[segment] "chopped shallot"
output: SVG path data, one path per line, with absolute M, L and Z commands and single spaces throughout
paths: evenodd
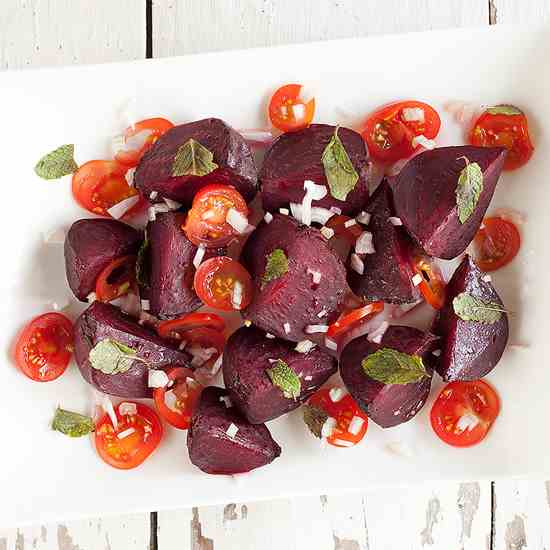
M 248 226 L 248 221 L 247 217 L 242 214 L 234 208 L 229 208 L 226 217 L 226 221 L 237 233 L 242 234 L 245 232 Z
M 299 341 L 294 349 L 300 353 L 307 353 L 317 345 L 315 343 L 311 341 L 306 339 L 306 340 Z
M 321 280 L 322 276 L 321 272 L 307 268 L 307 273 L 311 275 L 312 275 L 312 282 L 315 284 L 319 284 Z
M 193 264 L 196 270 L 197 269 L 198 269 L 203 260 L 204 256 L 206 252 L 206 246 L 202 244 L 198 246 L 198 247 L 193 260 Z
M 392 216 L 388 218 L 388 220 L 392 225 L 397 226 L 402 226 L 403 224 L 401 218 L 393 216 Z
M 383 337 L 389 325 L 388 321 L 383 321 L 378 328 L 368 334 L 367 340 L 374 343 L 380 344 Z
M 311 209 L 311 221 L 323 225 L 335 214 L 327 209 L 321 207 L 317 207 L 313 206 Z M 290 203 L 290 206 L 292 215 L 297 221 L 302 222 L 303 216 L 303 209 L 302 204 L 294 203 Z
M 356 241 L 355 246 L 355 252 L 358 254 L 371 254 L 375 253 L 375 249 L 373 243 L 373 236 L 371 232 L 367 231 L 363 231 Z
M 125 214 L 134 206 L 135 206 L 140 199 L 140 195 L 134 195 L 117 203 L 108 209 L 107 211 L 111 217 L 118 220 Z
M 314 324 L 310 325 L 305 326 L 305 331 L 307 334 L 320 333 L 326 333 L 328 330 L 328 325 Z
M 370 221 L 371 217 L 371 214 L 364 211 L 361 211 L 356 217 L 356 221 L 361 224 L 364 225 L 368 225 Z
M 362 275 L 364 274 L 364 263 L 362 259 L 355 253 L 351 254 L 351 261 L 350 259 L 351 267 L 352 269 L 359 274 Z

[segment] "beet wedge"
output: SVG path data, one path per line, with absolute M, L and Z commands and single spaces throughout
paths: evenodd
M 189 355 L 185 352 L 173 347 L 151 330 L 139 324 L 112 305 L 94 301 L 78 318 L 75 325 L 75 359 L 84 379 L 102 392 L 112 395 L 127 398 L 144 398 L 152 396 L 152 391 L 148 386 L 148 372 L 150 367 L 162 369 L 173 366 L 190 367 Z M 93 367 L 89 359 L 90 351 L 102 340 L 110 340 L 131 348 L 139 359 L 132 361 L 129 370 L 116 374 L 107 374 L 101 370 Z
M 370 168 L 366 146 L 360 134 L 347 128 L 338 128 L 338 135 L 359 177 L 353 190 L 348 193 L 345 201 L 339 200 L 333 197 L 327 184 L 322 158 L 323 153 L 334 134 L 337 127 L 323 124 L 313 124 L 306 129 L 282 134 L 272 145 L 266 154 L 259 175 L 263 205 L 266 210 L 275 211 L 291 202 L 300 204 L 304 196 L 304 180 L 310 180 L 320 185 L 325 185 L 329 191 L 323 199 L 314 202 L 314 206 L 327 208 L 334 207 L 340 208 L 344 214 L 354 214 L 360 211 L 369 195 L 368 184 Z
M 317 229 L 301 225 L 295 219 L 276 213 L 270 223 L 262 222 L 246 243 L 243 253 L 243 259 L 253 279 L 255 290 L 253 300 L 243 313 L 245 319 L 249 319 L 258 327 L 283 339 L 297 342 L 312 337 L 305 331 L 308 325 L 326 324 L 335 316 L 349 289 L 346 279 L 346 271 L 344 265 Z M 268 277 L 269 273 L 268 264 L 274 255 L 284 255 L 283 260 L 287 260 L 287 271 L 274 278 Z M 314 284 L 313 279 L 315 273 L 320 274 L 320 281 Z
M 340 372 L 345 386 L 364 412 L 376 423 L 383 428 L 389 428 L 408 421 L 419 412 L 427 400 L 431 387 L 433 368 L 436 359 L 431 352 L 437 347 L 438 337 L 432 334 L 423 332 L 415 328 L 402 326 L 390 326 L 386 331 L 380 344 L 369 342 L 366 335 L 351 341 L 343 350 L 340 360 Z M 362 364 L 363 360 L 379 351 L 387 348 L 413 356 L 420 356 L 426 373 L 420 380 L 408 383 L 384 383 L 369 376 L 365 371 Z
M 69 286 L 78 300 L 85 301 L 90 293 L 95 291 L 96 280 L 100 273 L 114 260 L 123 256 L 136 254 L 139 248 L 143 238 L 142 234 L 131 227 L 117 220 L 116 219 L 82 219 L 73 223 L 69 230 L 65 239 L 64 248 L 66 275 Z
M 390 303 L 409 303 L 418 301 L 420 297 L 419 289 L 412 282 L 413 272 L 411 264 L 414 245 L 402 227 L 392 224 L 390 218 L 395 217 L 392 193 L 389 183 L 384 179 L 369 200 L 364 210 L 371 215 L 369 223 L 365 230 L 371 232 L 375 253 L 361 255 L 364 266 L 364 271 L 362 275 L 350 269 L 348 279 L 351 289 L 359 296 L 369 301 L 382 301 Z
M 445 381 L 464 380 L 474 380 L 484 377 L 496 366 L 504 351 L 508 338 L 509 331 L 507 315 L 504 311 L 504 305 L 490 281 L 483 280 L 484 275 L 467 254 L 448 283 L 445 305 L 439 312 L 432 328 L 433 332 L 441 336 L 441 353 L 436 370 Z M 455 312 L 455 299 L 462 299 L 464 304 L 468 304 L 464 295 L 480 299 L 493 309 L 476 311 L 483 315 L 485 311 L 494 316 L 489 323 L 463 319 Z
M 245 473 L 270 463 L 281 454 L 281 448 L 273 439 L 267 427 L 262 424 L 250 424 L 229 401 L 227 391 L 221 388 L 211 386 L 204 389 L 192 417 L 191 425 L 188 431 L 187 444 L 191 462 L 205 473 L 227 475 Z
M 424 152 L 416 156 L 408 162 L 397 176 L 393 185 L 393 191 L 396 214 L 402 221 L 409 234 L 428 255 L 444 259 L 452 259 L 463 252 L 476 234 L 492 197 L 504 163 L 506 152 L 504 148 L 488 148 L 468 146 L 438 148 Z M 459 176 L 468 163 L 479 165 L 483 174 L 483 186 L 476 205 L 470 216 L 461 224 L 456 194 Z
M 229 339 L 224 350 L 222 367 L 224 382 L 232 402 L 251 423 L 261 423 L 269 421 L 297 408 L 337 371 L 337 361 L 327 353 L 316 347 L 305 353 L 300 353 L 294 349 L 296 344 L 276 338 L 267 338 L 264 332 L 256 328 L 243 327 L 235 332 Z M 299 390 L 297 396 L 285 395 L 282 389 L 273 383 L 267 371 L 277 367 L 277 361 L 282 361 L 294 374 L 299 381 Z
M 190 206 L 195 195 L 201 188 L 210 183 L 227 184 L 234 186 L 248 202 L 253 198 L 257 190 L 257 174 L 252 153 L 243 137 L 223 121 L 216 118 L 209 118 L 177 126 L 167 132 L 146 152 L 136 170 L 134 179 L 136 187 L 148 198 L 152 192 L 158 192 L 155 201 L 167 198 L 180 202 L 185 206 Z M 194 139 L 212 153 L 214 162 L 219 166 L 209 173 L 201 176 L 191 175 L 173 176 L 174 159 L 180 147 L 190 140 Z

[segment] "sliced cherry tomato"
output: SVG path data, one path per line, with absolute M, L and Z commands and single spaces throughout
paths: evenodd
M 191 366 L 198 368 L 201 367 L 206 370 L 211 369 L 214 364 L 223 352 L 225 344 L 225 336 L 220 332 L 210 328 L 202 327 L 198 327 L 185 332 L 182 336 L 182 341 L 186 342 L 185 348 L 192 356 Z
M 129 186 L 125 176 L 128 168 L 114 161 L 93 160 L 81 165 L 72 177 L 72 188 L 73 196 L 80 206 L 93 213 L 109 217 L 107 210 L 123 200 L 139 194 L 134 187 Z M 130 210 L 141 208 L 140 202 Z
M 185 225 L 183 228 L 189 240 L 197 245 L 205 245 L 209 247 L 218 247 L 227 245 L 238 237 L 239 233 L 226 220 L 230 209 L 236 210 L 241 216 L 247 219 L 249 211 L 245 200 L 235 188 L 228 185 L 212 184 L 204 187 L 195 195 L 191 209 L 188 214 Z
M 18 338 L 15 348 L 15 359 L 18 366 L 25 375 L 35 381 L 46 382 L 56 379 L 64 373 L 68 365 L 74 350 L 74 336 L 72 322 L 62 314 L 55 312 L 51 312 L 36 317 L 25 326 Z
M 105 414 L 96 424 L 95 437 L 96 450 L 101 458 L 112 467 L 119 469 L 129 469 L 137 467 L 147 459 L 159 445 L 163 434 L 163 426 L 158 416 L 153 409 L 140 403 L 124 402 L 115 407 L 115 412 L 117 419 L 117 425 L 115 429 L 109 416 Z M 121 409 L 127 413 L 128 405 L 136 407 L 136 414 L 121 414 Z
M 208 328 L 223 333 L 225 329 L 225 322 L 218 314 L 203 312 L 194 312 L 177 319 L 160 322 L 157 328 L 158 333 L 162 338 L 180 340 L 187 331 L 197 328 Z
M 362 233 L 362 227 L 356 222 L 348 226 L 344 225 L 354 219 L 344 215 L 334 215 L 326 222 L 326 226 L 334 230 L 334 237 L 343 237 L 352 245 L 354 245 L 357 239 Z
M 436 435 L 446 443 L 453 446 L 462 447 L 472 446 L 483 440 L 492 426 L 500 411 L 500 402 L 496 391 L 485 381 L 480 380 L 465 382 L 459 381 L 451 383 L 444 387 L 432 406 L 431 413 L 431 423 Z
M 129 167 L 134 167 L 138 165 L 143 155 L 160 137 L 174 126 L 171 122 L 163 118 L 152 118 L 140 121 L 125 130 L 123 137 L 125 142 L 124 147 L 115 154 L 116 161 Z
M 109 302 L 129 292 L 130 289 L 134 288 L 136 284 L 135 273 L 136 256 L 131 255 L 118 258 L 114 260 L 107 266 L 103 270 L 98 277 L 96 283 L 96 298 L 100 301 L 105 302 Z
M 421 135 L 428 139 L 434 139 L 439 132 L 441 121 L 437 111 L 428 104 L 417 101 L 410 100 L 390 104 L 382 107 L 377 110 L 368 117 L 362 135 L 367 144 L 371 156 L 377 160 L 384 162 L 392 162 L 409 157 L 420 145 L 413 143 L 413 139 Z
M 241 310 L 248 306 L 252 298 L 253 289 L 251 276 L 240 263 L 226 256 L 219 256 L 204 261 L 197 270 L 194 277 L 194 289 L 201 300 L 208 306 L 224 311 Z
M 508 151 L 504 164 L 504 170 L 514 170 L 526 164 L 532 156 L 534 149 L 529 134 L 527 118 L 522 111 L 511 105 L 497 105 L 486 110 L 476 121 L 470 135 L 470 143 L 477 146 L 490 147 L 498 146 L 505 147 Z
M 308 405 L 319 408 L 336 421 L 336 425 L 333 429 L 331 434 L 327 438 L 327 442 L 332 445 L 338 447 L 348 447 L 353 446 L 360 442 L 366 434 L 368 426 L 368 417 L 360 408 L 351 395 L 338 388 L 324 388 L 317 391 L 308 401 Z
M 430 257 L 422 255 L 417 255 L 413 260 L 413 270 L 423 278 L 418 286 L 426 302 L 435 309 L 441 309 L 445 302 L 446 293 L 445 288 L 445 283 L 439 267 L 433 261 Z
M 192 372 L 188 369 L 180 367 L 175 367 L 167 371 L 170 382 L 167 387 L 155 389 L 153 393 L 156 407 L 163 419 L 178 429 L 188 429 L 190 424 L 193 411 L 203 389 L 202 385 L 194 379 Z
M 473 245 L 475 253 L 475 260 L 480 269 L 486 272 L 494 271 L 506 265 L 514 259 L 518 252 L 521 244 L 521 238 L 518 230 L 512 222 L 498 217 L 485 218 L 473 241 Z
M 307 101 L 300 97 L 303 86 L 299 84 L 288 84 L 279 88 L 271 97 L 268 110 L 269 114 L 269 119 L 274 127 L 284 132 L 296 131 L 308 127 L 312 122 L 315 110 L 315 99 L 312 98 Z
M 337 320 L 329 326 L 326 337 L 338 344 L 344 334 L 360 325 L 370 319 L 374 315 L 384 310 L 384 304 L 381 300 L 377 302 L 374 302 L 341 314 Z

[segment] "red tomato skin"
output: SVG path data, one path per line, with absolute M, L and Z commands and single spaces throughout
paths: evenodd
M 482 271 L 489 272 L 495 271 L 509 264 L 516 256 L 521 246 L 521 236 L 516 226 L 510 221 L 495 217 L 492 217 L 484 219 L 482 226 L 474 238 L 473 243 L 475 254 L 475 262 Z
M 186 331 L 201 327 L 209 328 L 217 331 L 223 333 L 225 329 L 225 321 L 218 314 L 207 312 L 194 312 L 173 320 L 161 321 L 157 327 L 157 331 L 160 337 L 168 339 L 172 337 L 176 333 L 181 337 Z
M 418 255 L 413 258 L 412 263 L 413 271 L 422 277 L 422 281 L 418 286 L 425 301 L 433 308 L 437 310 L 442 309 L 445 303 L 446 292 L 446 288 L 444 280 L 440 270 L 434 263 L 430 257 L 422 255 Z M 427 274 L 430 280 L 428 283 L 423 274 Z
M 132 255 L 116 258 L 110 264 L 105 267 L 98 277 L 96 283 L 96 298 L 100 301 L 105 302 L 109 302 L 127 293 L 134 288 L 136 284 L 135 277 L 135 267 L 136 257 Z M 126 277 L 118 284 L 110 284 L 108 280 L 111 274 L 118 268 L 124 268 L 127 270 Z M 123 285 L 126 289 L 122 290 Z
M 268 108 L 268 117 L 274 127 L 283 132 L 290 132 L 300 130 L 309 126 L 313 119 L 315 111 L 315 99 L 311 98 L 309 101 L 305 102 L 299 97 L 303 87 L 301 84 L 287 84 L 276 90 L 270 100 Z M 293 106 L 300 105 L 303 112 L 303 117 L 295 118 Z M 287 113 L 283 115 L 282 109 Z

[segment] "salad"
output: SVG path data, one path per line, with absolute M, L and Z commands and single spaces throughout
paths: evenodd
M 84 381 L 93 387 L 97 405 L 90 416 L 58 407 L 51 427 L 70 437 L 92 436 L 98 456 L 115 469 L 131 469 L 143 463 L 162 443 L 165 429 L 185 430 L 190 462 L 207 474 L 239 474 L 268 464 L 282 454 L 266 423 L 301 407 L 305 437 L 315 437 L 337 448 L 353 447 L 364 440 L 370 420 L 385 430 L 413 419 L 426 404 L 436 374 L 448 383 L 437 396 L 430 412 L 431 429 L 444 443 L 462 448 L 482 442 L 499 414 L 498 390 L 482 379 L 496 367 L 508 342 L 508 314 L 488 274 L 513 262 L 522 242 L 514 216 L 487 212 L 502 171 L 520 169 L 534 153 L 524 112 L 509 104 L 485 108 L 465 129 L 468 145 L 436 147 L 442 119 L 432 106 L 417 100 L 386 104 L 367 116 L 360 129 L 313 123 L 316 99 L 304 97 L 302 85 L 290 84 L 275 91 L 268 106 L 269 130 L 239 131 L 214 117 L 176 125 L 161 117 L 136 122 L 113 140 L 113 159 L 75 164 L 73 145 L 64 145 L 43 156 L 34 169 L 45 180 L 71 175 L 74 200 L 92 215 L 74 222 L 64 237 L 67 286 L 86 309 L 73 321 L 57 310 L 32 319 L 18 335 L 13 359 L 24 375 L 36 382 L 51 382 L 64 374 L 73 357 Z M 428 331 L 413 327 L 407 318 L 416 307 L 431 311 L 432 322 Z

